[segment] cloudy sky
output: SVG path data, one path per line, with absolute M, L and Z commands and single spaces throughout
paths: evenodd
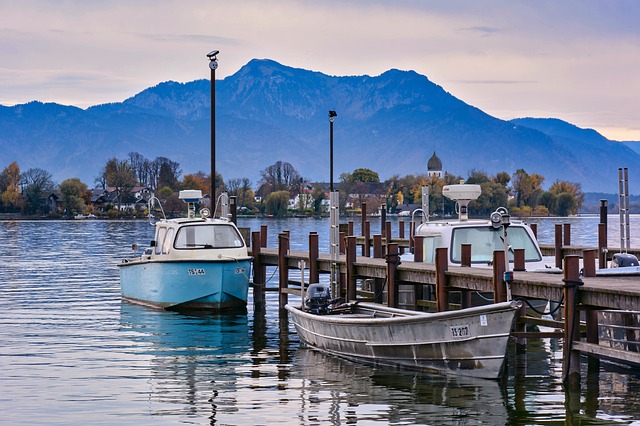
M 632 0 L 430 0 L 121 0 L 0 0 L 0 104 L 9 106 L 34 100 L 86 107 L 102 103 L 123 101 L 148 87 L 170 80 L 185 82 L 209 77 L 207 52 L 220 49 L 217 79 L 233 74 L 253 58 L 269 58 L 286 65 L 334 75 L 378 75 L 391 68 L 417 71 L 459 98 L 499 118 L 532 117 L 556 117 L 586 128 L 594 128 L 612 140 L 640 140 L 640 1 Z

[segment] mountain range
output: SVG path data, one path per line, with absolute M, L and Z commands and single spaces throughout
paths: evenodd
M 334 124 L 334 181 L 338 181 L 341 173 L 367 168 L 377 172 L 383 180 L 395 175 L 425 174 L 427 161 L 435 151 L 447 172 L 465 177 L 473 170 L 484 171 L 491 175 L 504 170 L 510 174 L 519 169 L 545 176 L 545 187 L 557 179 L 580 183 L 585 192 L 618 193 L 617 169 L 640 163 L 635 143 L 610 141 L 592 129 L 583 129 L 558 119 L 522 118 L 506 121 L 493 117 L 455 97 L 426 77 L 415 72 L 392 69 L 378 76 L 335 76 L 286 66 L 270 60 L 255 58 L 234 74 L 216 82 L 216 169 L 225 179 L 249 177 L 256 187 L 261 171 L 278 161 L 288 162 L 308 181 L 330 181 L 330 154 L 329 109 L 338 112 Z M 127 159 L 129 152 L 137 152 L 151 160 L 159 156 L 178 162 L 184 174 L 210 170 L 210 81 L 205 79 L 184 83 L 168 81 L 147 89 L 122 102 L 99 105 L 85 109 L 35 101 L 15 106 L 0 106 L 0 168 L 15 160 L 24 171 L 35 166 L 49 171 L 57 182 L 75 176 L 91 186 L 109 158 Z M 640 180 L 630 168 L 629 191 L 636 194 Z

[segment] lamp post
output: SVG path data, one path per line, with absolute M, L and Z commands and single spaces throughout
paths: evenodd
M 330 129 L 330 190 L 332 193 L 333 189 L 333 127 L 334 119 L 337 115 L 336 111 L 330 110 L 328 114 L 329 115 Z
M 211 116 L 210 121 L 211 128 L 210 132 L 211 138 L 211 144 L 210 148 L 211 152 L 211 203 L 211 207 L 215 218 L 216 187 L 215 151 L 216 120 L 215 99 L 215 72 L 218 66 L 217 59 L 218 50 L 214 50 L 207 54 L 210 61 L 209 65 L 211 72 Z
M 340 298 L 340 288 L 338 280 L 338 271 L 337 262 L 339 254 L 339 200 L 338 191 L 334 192 L 333 185 L 333 125 L 334 119 L 337 115 L 335 111 L 329 110 L 330 132 L 330 244 L 331 276 L 330 280 L 331 294 L 333 298 Z

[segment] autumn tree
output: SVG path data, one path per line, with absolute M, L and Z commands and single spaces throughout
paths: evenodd
M 4 169 L 0 175 L 0 200 L 5 211 L 9 211 L 14 210 L 18 207 L 20 199 L 20 191 L 19 187 L 21 179 L 20 169 L 18 164 L 15 161 L 10 164 Z
M 286 216 L 288 209 L 288 204 L 290 195 L 289 191 L 285 190 L 271 192 L 267 198 L 266 203 L 266 212 L 271 215 L 279 217 Z
M 581 184 L 571 182 L 556 180 L 549 189 L 549 193 L 555 194 L 558 198 L 558 210 L 562 209 L 563 210 L 568 209 L 568 214 L 576 214 L 583 204 L 585 196 L 581 188 Z M 570 194 L 573 200 L 573 203 L 568 203 L 565 196 L 562 201 L 559 196 L 564 193 Z M 566 215 L 558 211 L 557 213 L 562 216 Z

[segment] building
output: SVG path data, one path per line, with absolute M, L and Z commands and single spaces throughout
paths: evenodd
M 442 162 L 436 154 L 435 149 L 433 154 L 427 163 L 427 173 L 429 178 L 434 176 L 439 178 L 443 178 L 443 173 Z

